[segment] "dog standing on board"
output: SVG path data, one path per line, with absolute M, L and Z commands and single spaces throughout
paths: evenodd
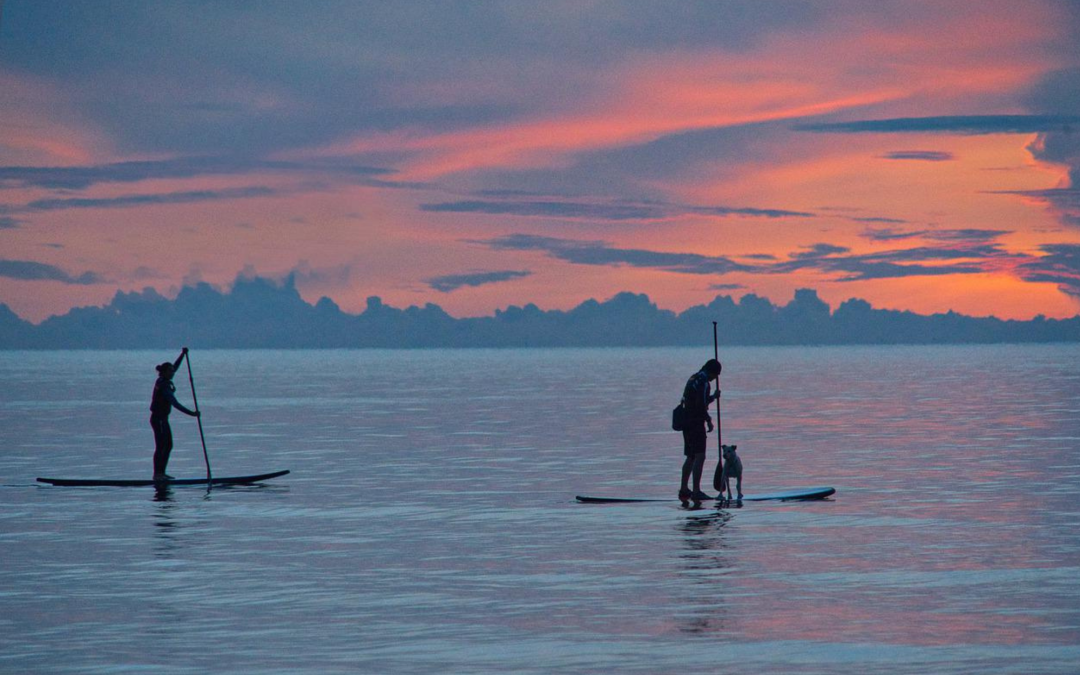
M 726 488 L 728 501 L 732 499 L 732 493 L 730 483 L 730 479 L 735 478 L 737 493 L 739 501 L 743 498 L 742 484 L 743 466 L 740 458 L 736 452 L 737 445 L 722 445 L 723 463 L 723 470 L 721 480 L 722 487 Z M 720 496 L 723 496 L 723 489 Z

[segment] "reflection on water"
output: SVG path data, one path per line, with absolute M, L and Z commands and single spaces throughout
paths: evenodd
M 649 673 L 728 667 L 758 673 L 1073 673 L 1080 650 L 1080 347 L 1048 346 L 956 348 L 725 349 L 722 404 L 724 442 L 738 443 L 751 493 L 801 485 L 836 485 L 830 501 L 680 508 L 678 501 L 589 507 L 571 502 L 573 494 L 674 495 L 682 459 L 680 438 L 667 428 L 671 402 L 702 358 L 697 350 L 207 352 L 198 394 L 211 460 L 224 476 L 290 468 L 294 473 L 260 487 L 144 489 L 67 489 L 32 486 L 33 476 L 142 477 L 153 447 L 144 427 L 146 367 L 167 358 L 150 352 L 0 354 L 0 477 L 0 597 L 0 672 L 363 672 L 576 673 L 603 670 Z M 196 428 L 180 421 L 170 471 L 177 476 L 200 476 L 205 468 Z
M 685 537 L 685 546 L 686 550 L 697 553 L 722 549 L 724 544 L 722 527 L 733 518 L 732 514 L 722 510 L 699 507 L 697 509 L 687 508 L 687 511 L 700 510 L 700 515 L 688 516 L 678 524 L 678 529 Z
M 726 576 L 733 568 L 733 560 L 736 553 L 730 550 L 724 537 L 724 527 L 734 516 L 725 510 L 690 507 L 686 511 L 700 511 L 680 521 L 676 528 L 683 539 L 683 552 L 679 555 L 682 565 L 679 576 L 685 592 L 689 592 L 683 606 L 689 611 L 676 614 L 679 632 L 697 635 L 726 633 L 729 629 L 724 601 Z
M 170 558 L 175 552 L 179 545 L 178 536 L 180 528 L 175 511 L 177 507 L 174 497 L 174 489 L 166 485 L 158 484 L 153 487 L 154 494 L 153 498 L 156 508 L 152 515 L 152 521 L 154 528 L 154 551 L 157 558 Z

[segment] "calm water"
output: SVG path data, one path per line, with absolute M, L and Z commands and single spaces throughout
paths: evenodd
M 715 671 L 749 673 L 1076 673 L 1080 666 L 1080 346 L 723 349 L 723 435 L 741 448 L 747 493 L 794 486 L 834 485 L 836 498 L 820 502 L 686 510 L 673 503 L 608 506 L 577 505 L 573 495 L 673 496 L 678 487 L 681 438 L 666 427 L 684 381 L 710 354 L 708 349 L 460 351 L 192 352 L 196 382 L 214 474 L 231 476 L 290 468 L 294 474 L 259 487 L 204 489 L 59 488 L 35 485 L 34 477 L 144 477 L 151 472 L 152 439 L 147 409 L 155 365 L 175 352 L 0 353 L 0 673 L 538 673 Z M 174 413 L 173 476 L 201 476 L 205 471 L 195 420 Z M 177 380 L 180 400 L 191 401 L 185 368 Z

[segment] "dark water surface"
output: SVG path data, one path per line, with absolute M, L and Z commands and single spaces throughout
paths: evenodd
M 1076 673 L 1080 667 L 1080 349 L 1074 346 L 724 349 L 723 441 L 739 444 L 748 493 L 805 485 L 835 485 L 835 498 L 815 503 L 749 503 L 743 508 L 686 510 L 672 504 L 578 505 L 573 495 L 675 496 L 681 459 L 680 437 L 666 428 L 684 382 L 712 350 L 193 351 L 196 384 L 215 476 L 289 469 L 294 473 L 258 487 L 148 489 L 38 487 L 35 476 L 137 478 L 151 473 L 152 438 L 147 410 L 156 365 L 175 352 L 0 352 L 0 673 L 31 673 L 659 673 L 686 670 L 751 673 Z M 174 412 L 173 476 L 194 478 L 205 473 L 195 420 Z M 179 398 L 190 402 L 186 367 L 177 378 Z

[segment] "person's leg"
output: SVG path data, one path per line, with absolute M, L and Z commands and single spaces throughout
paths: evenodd
M 684 501 L 689 498 L 690 494 L 689 483 L 692 473 L 694 465 L 694 455 L 692 451 L 691 435 L 685 430 L 683 431 L 684 447 L 684 460 L 681 473 L 681 484 L 679 492 L 679 498 Z
M 704 466 L 707 454 L 707 438 L 705 425 L 701 424 L 689 433 L 687 453 L 693 453 L 693 464 L 692 471 L 693 489 L 692 498 L 699 501 L 710 497 L 701 490 L 701 479 L 704 472 Z
M 694 464 L 694 458 L 691 456 L 685 456 L 682 468 L 680 495 L 685 492 L 688 492 L 690 479 Z
M 158 419 L 152 418 L 151 423 L 154 432 L 155 440 L 154 467 L 154 474 L 155 478 L 164 477 L 171 452 L 173 444 L 171 428 L 167 419 Z
M 693 458 L 693 492 L 696 494 L 701 492 L 701 480 L 703 473 L 706 456 L 706 452 L 697 452 Z
M 155 449 L 153 457 L 153 462 L 154 476 L 157 477 L 161 475 L 164 470 L 162 465 L 164 457 L 164 446 L 165 442 L 158 419 L 152 417 L 150 423 L 154 433 Z
M 161 473 L 167 475 L 166 471 L 173 446 L 173 439 L 171 431 L 171 426 L 166 418 L 162 423 L 164 434 L 164 446 L 163 459 L 161 465 Z

